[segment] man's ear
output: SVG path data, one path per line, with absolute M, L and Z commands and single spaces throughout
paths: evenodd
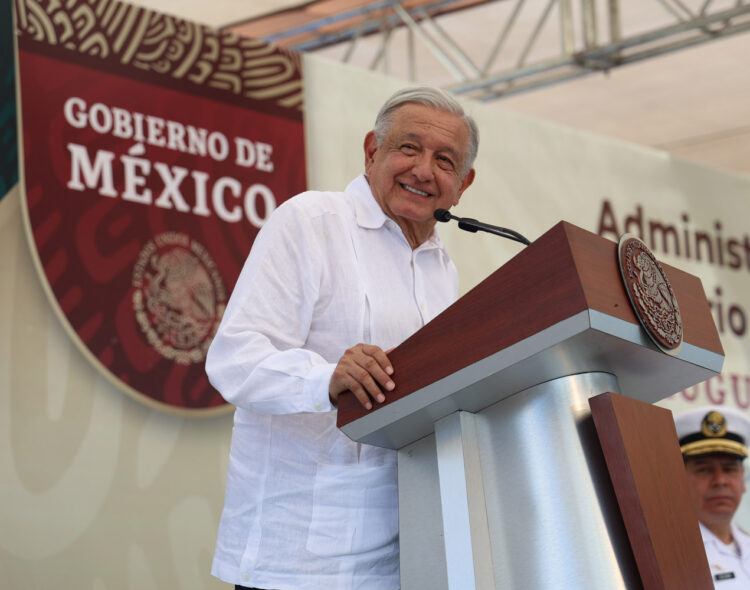
M 471 168 L 467 173 L 462 181 L 457 195 L 454 201 L 453 206 L 458 204 L 463 193 L 473 182 L 475 177 L 475 169 Z
M 368 173 L 372 164 L 374 160 L 374 156 L 378 148 L 377 143 L 375 136 L 374 131 L 371 131 L 366 134 L 364 141 L 365 167 L 365 172 Z

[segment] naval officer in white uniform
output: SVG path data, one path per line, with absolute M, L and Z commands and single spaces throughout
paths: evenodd
M 746 414 L 730 408 L 718 407 L 703 407 L 679 414 L 675 420 L 676 428 L 690 486 L 690 490 L 698 515 L 701 532 L 715 589 L 720 590 L 750 590 L 750 536 L 733 523 L 732 519 L 746 490 L 744 460 L 748 455 L 747 442 L 750 438 L 750 420 Z

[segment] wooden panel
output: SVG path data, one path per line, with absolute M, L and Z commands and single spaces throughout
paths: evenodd
M 627 298 L 618 269 L 615 243 L 566 222 L 560 222 L 395 349 L 388 355 L 394 365 L 396 389 L 386 395 L 388 404 L 514 344 L 587 309 L 593 309 L 634 324 L 638 322 Z M 678 296 L 686 334 L 691 344 L 724 355 L 699 279 L 667 266 L 670 279 Z M 340 427 L 368 413 L 350 393 L 344 393 L 339 398 L 338 423 Z
M 626 295 L 617 264 L 617 244 L 571 224 L 565 224 L 589 307 L 630 322 L 637 321 Z M 684 341 L 704 349 L 723 355 L 723 350 L 700 279 L 675 267 L 661 263 L 664 270 L 672 285 L 677 297 L 684 328 Z
M 596 429 L 632 549 L 645 590 L 710 590 L 714 587 L 699 529 L 697 515 L 689 495 L 688 484 L 671 412 L 661 408 L 612 393 L 604 393 L 589 400 Z

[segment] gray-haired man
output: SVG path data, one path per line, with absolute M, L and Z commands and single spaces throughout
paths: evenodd
M 343 192 L 305 192 L 280 205 L 260 232 L 241 274 L 205 364 L 212 383 L 236 407 L 225 504 L 212 572 L 223 580 L 240 586 L 282 590 L 353 589 L 387 590 L 399 588 L 396 455 L 393 451 L 354 443 L 336 428 L 335 407 L 339 394 L 350 389 L 366 409 L 383 402 L 399 376 L 385 352 L 403 341 L 455 300 L 458 286 L 456 271 L 435 230 L 434 210 L 453 207 L 473 180 L 478 138 L 476 126 L 456 101 L 441 91 L 426 87 L 399 91 L 386 102 L 364 141 L 365 173 L 351 182 Z

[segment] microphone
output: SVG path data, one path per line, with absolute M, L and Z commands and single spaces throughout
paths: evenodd
M 512 240 L 519 242 L 525 245 L 530 245 L 531 242 L 521 234 L 512 230 L 484 223 L 471 218 L 463 218 L 452 215 L 447 209 L 439 208 L 434 211 L 434 216 L 437 221 L 443 222 L 447 222 L 451 220 L 456 220 L 460 229 L 474 233 L 480 230 Z

